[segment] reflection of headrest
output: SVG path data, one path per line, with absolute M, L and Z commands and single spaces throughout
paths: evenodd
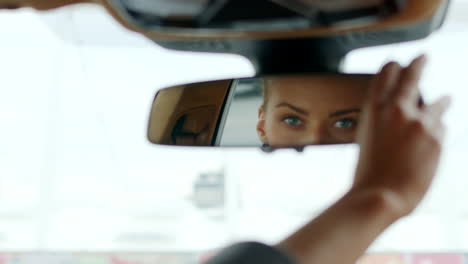
M 194 109 L 191 109 L 186 112 L 176 121 L 171 134 L 172 143 L 178 145 L 211 145 L 209 134 L 210 129 L 211 125 L 215 122 L 216 116 L 216 107 L 212 105 L 208 105 Z

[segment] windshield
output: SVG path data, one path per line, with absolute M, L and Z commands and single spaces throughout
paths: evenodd
M 27 255 L 41 250 L 53 252 L 151 252 L 162 263 L 196 263 L 210 252 L 235 241 L 252 240 L 274 243 L 335 201 L 350 186 L 358 150 L 355 146 L 333 146 L 309 147 L 302 154 L 292 150 L 283 150 L 268 154 L 258 149 L 222 149 L 212 150 L 151 145 L 146 138 L 147 119 L 154 95 L 158 89 L 181 83 L 251 76 L 254 70 L 247 60 L 237 56 L 175 52 L 160 48 L 147 39 L 123 29 L 100 8 L 83 5 L 40 14 L 27 10 L 0 13 L 0 30 L 3 50 L 1 60 L 0 119 L 3 125 L 0 140 L 0 251 Z M 415 213 L 395 224 L 374 243 L 368 252 L 384 254 L 468 253 L 468 194 L 465 190 L 468 182 L 464 168 L 468 140 L 463 140 L 467 133 L 468 75 L 464 64 L 468 61 L 468 33 L 468 0 L 453 0 L 446 24 L 427 40 L 355 51 L 347 59 L 345 69 L 351 73 L 375 73 L 385 61 L 395 60 L 404 64 L 417 55 L 426 51 L 430 59 L 421 87 L 424 98 L 429 102 L 447 92 L 455 100 L 445 120 L 449 129 L 441 168 L 431 191 Z M 142 255 L 132 256 L 135 263 L 145 263 Z

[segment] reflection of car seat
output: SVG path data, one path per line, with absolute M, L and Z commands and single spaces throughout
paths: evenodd
M 205 106 L 199 108 L 190 110 L 184 114 L 176 121 L 174 126 L 172 130 L 171 137 L 173 144 L 178 145 L 211 145 L 211 139 L 209 135 L 210 128 L 212 124 L 216 122 L 216 106 Z
M 208 146 L 212 145 L 218 119 L 223 108 L 224 103 L 231 80 L 225 80 L 221 81 L 217 81 L 184 85 L 172 87 L 159 91 L 154 101 L 149 122 L 148 131 L 148 138 L 152 143 L 174 145 L 189 145 Z

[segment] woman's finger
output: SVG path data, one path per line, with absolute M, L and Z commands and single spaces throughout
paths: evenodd
M 446 126 L 442 123 L 440 122 L 436 124 L 438 125 L 433 126 L 433 127 L 430 132 L 438 141 L 439 143 L 440 141 L 441 145 L 444 140 L 446 135 Z
M 418 98 L 419 94 L 418 89 L 420 79 L 427 59 L 425 55 L 422 55 L 417 58 L 407 67 L 402 70 L 399 78 L 398 83 L 394 88 L 390 96 L 392 101 L 393 99 L 404 107 L 412 107 L 417 105 Z
M 401 70 L 401 66 L 395 62 L 387 63 L 375 77 L 371 86 L 370 93 L 370 102 L 378 105 L 383 104 L 387 101 L 388 93 L 396 83 L 398 79 L 398 76 Z
M 449 107 L 451 103 L 451 98 L 448 96 L 444 96 L 435 102 L 430 105 L 428 105 L 424 106 L 422 110 L 424 115 L 429 119 L 433 121 L 434 122 L 440 122 L 440 120 Z

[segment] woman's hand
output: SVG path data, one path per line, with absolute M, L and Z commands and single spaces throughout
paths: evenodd
M 370 94 L 364 109 L 358 133 L 357 140 L 360 146 L 360 156 L 353 187 L 349 193 L 364 192 L 382 192 L 391 202 L 396 218 L 409 214 L 415 209 L 426 193 L 432 181 L 438 167 L 445 130 L 442 121 L 442 117 L 450 103 L 450 99 L 446 96 L 431 105 L 419 106 L 419 97 L 418 85 L 426 59 L 426 56 L 419 56 L 408 67 L 403 68 L 396 63 L 388 63 L 376 77 L 370 90 Z
M 354 184 L 349 192 L 324 212 L 276 246 L 284 250 L 300 264 L 317 263 L 337 263 L 350 264 L 355 263 L 373 241 L 389 226 L 401 217 L 410 213 L 419 203 L 429 188 L 438 166 L 445 129 L 441 119 L 451 100 L 445 97 L 430 106 L 422 106 L 418 105 L 419 97 L 418 85 L 426 57 L 418 57 L 405 69 L 395 63 L 387 64 L 376 77 L 368 99 L 363 109 L 358 134 L 358 142 L 361 148 L 359 162 L 356 172 Z

